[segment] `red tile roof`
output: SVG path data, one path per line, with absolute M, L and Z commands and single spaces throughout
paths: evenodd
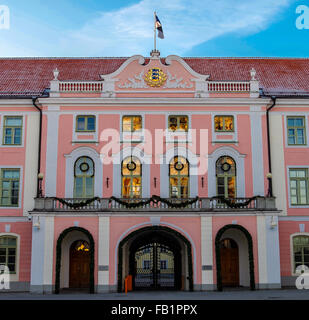
M 42 92 L 48 88 L 53 77 L 53 71 L 56 67 L 60 72 L 59 80 L 100 80 L 99 75 L 111 73 L 118 69 L 127 58 L 0 58 L 0 95 L 9 94 L 18 94 L 34 95 Z M 203 74 L 210 74 L 210 80 L 233 80 L 237 81 L 250 80 L 250 71 L 252 67 L 257 71 L 257 78 L 260 82 L 260 86 L 265 93 L 298 94 L 309 94 L 309 59 L 303 58 L 184 58 L 191 68 L 197 72 Z

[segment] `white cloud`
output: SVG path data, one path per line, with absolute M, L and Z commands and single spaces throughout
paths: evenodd
M 278 17 L 279 12 L 286 8 L 293 0 L 202 0 L 170 0 L 166 1 L 150 0 L 143 0 L 135 4 L 110 12 L 101 12 L 98 17 L 87 23 L 81 29 L 68 32 L 61 39 L 61 51 L 68 52 L 73 49 L 75 54 L 81 55 L 116 56 L 129 56 L 135 54 L 148 55 L 153 47 L 153 12 L 156 10 L 163 26 L 165 36 L 164 40 L 157 39 L 157 46 L 162 55 L 175 54 L 181 55 L 193 47 L 214 38 L 230 32 L 255 33 L 265 28 Z

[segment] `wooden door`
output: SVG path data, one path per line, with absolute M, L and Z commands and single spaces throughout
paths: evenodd
M 87 242 L 83 241 L 76 241 L 71 245 L 70 252 L 70 269 L 69 288 L 85 288 L 89 287 L 90 281 L 90 267 L 89 269 L 90 261 L 90 257 L 89 246 Z
M 239 286 L 239 256 L 238 247 L 235 241 L 228 239 L 224 239 L 221 243 L 220 253 L 221 259 L 221 268 L 222 286 Z

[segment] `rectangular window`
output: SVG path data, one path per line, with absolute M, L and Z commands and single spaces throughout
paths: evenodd
M 290 169 L 289 173 L 290 189 L 290 195 L 291 205 L 305 205 L 309 204 L 308 185 L 308 169 Z
M 294 272 L 296 272 L 297 267 L 300 267 L 304 265 L 308 267 L 309 267 L 309 237 L 307 236 L 297 236 L 293 238 L 293 242 L 294 262 Z
M 304 145 L 306 144 L 305 123 L 305 117 L 287 117 L 287 127 L 288 141 L 288 145 Z
M 3 144 L 6 145 L 21 145 L 22 143 L 22 117 L 20 116 L 6 116 L 4 117 L 3 136 Z
M 188 116 L 176 116 L 172 115 L 174 116 L 169 116 L 168 120 L 169 124 L 169 130 L 172 131 L 182 131 L 187 132 L 188 130 Z
M 215 131 L 218 132 L 234 132 L 234 117 L 232 116 L 215 116 L 214 120 L 215 124 Z
M 94 132 L 95 130 L 95 116 L 89 115 L 85 116 L 77 116 L 76 121 L 76 131 L 79 132 Z
M 16 238 L 12 237 L 0 237 L 0 265 L 6 265 L 9 269 L 11 274 L 12 273 L 16 273 L 16 246 L 17 248 Z
M 3 206 L 18 206 L 19 192 L 19 188 L 20 170 L 18 169 L 1 169 L 0 194 L 0 205 Z
M 134 132 L 142 129 L 142 117 L 140 116 L 124 116 L 122 120 L 122 128 L 123 132 Z

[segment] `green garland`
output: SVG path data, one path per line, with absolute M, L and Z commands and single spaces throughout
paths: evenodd
M 88 237 L 90 246 L 90 259 L 89 270 L 90 275 L 89 282 L 90 282 L 89 291 L 90 293 L 94 293 L 94 255 L 95 245 L 94 240 L 90 232 L 87 230 L 83 228 L 79 227 L 71 227 L 69 228 L 64 230 L 59 236 L 57 241 L 56 252 L 56 268 L 55 289 L 55 293 L 59 295 L 60 289 L 60 278 L 61 260 L 62 242 L 64 238 L 69 232 L 74 231 L 78 231 L 82 232 Z
M 258 197 L 256 196 L 252 197 L 247 200 L 243 202 L 234 203 L 233 200 L 228 199 L 228 198 L 221 197 L 215 196 L 217 197 L 212 197 L 211 200 L 216 199 L 217 199 L 225 203 L 228 207 L 233 208 L 241 208 L 245 207 L 251 203 L 252 201 L 257 199 Z
M 56 200 L 57 200 L 61 203 L 66 205 L 71 208 L 76 209 L 78 209 L 88 205 L 96 200 L 100 200 L 100 198 L 99 197 L 95 197 L 90 199 L 88 199 L 84 201 L 76 203 L 71 203 L 61 198 L 55 197 L 52 198 Z
M 123 261 L 123 254 L 122 250 L 125 243 L 133 237 L 137 235 L 138 233 L 149 230 L 166 231 L 173 234 L 174 235 L 181 239 L 186 244 L 188 252 L 187 256 L 188 258 L 188 268 L 189 278 L 188 276 L 189 284 L 189 290 L 193 292 L 193 274 L 192 253 L 192 249 L 191 244 L 183 235 L 176 231 L 170 228 L 161 226 L 156 226 L 152 227 L 145 227 L 141 229 L 139 229 L 131 233 L 120 242 L 118 249 L 118 292 L 122 292 L 122 275 L 123 265 L 122 267 Z
M 247 239 L 248 243 L 249 268 L 250 280 L 250 288 L 251 290 L 255 290 L 255 285 L 254 266 L 253 245 L 252 238 L 249 232 L 243 227 L 239 225 L 235 225 L 231 224 L 225 226 L 219 230 L 216 236 L 215 241 L 215 245 L 217 273 L 217 289 L 218 291 L 222 291 L 222 283 L 221 264 L 220 245 L 221 237 L 225 231 L 231 228 L 237 229 L 243 232 Z
M 152 197 L 147 200 L 144 200 L 136 202 L 129 202 L 133 200 L 130 200 L 124 201 L 120 199 L 113 196 L 110 199 L 111 202 L 113 200 L 120 204 L 125 206 L 127 208 L 134 208 L 141 207 L 147 205 L 152 202 L 156 204 L 160 202 L 162 202 L 173 208 L 183 208 L 194 203 L 199 200 L 199 197 L 197 197 L 192 200 L 177 202 L 175 203 L 156 195 L 152 195 Z

